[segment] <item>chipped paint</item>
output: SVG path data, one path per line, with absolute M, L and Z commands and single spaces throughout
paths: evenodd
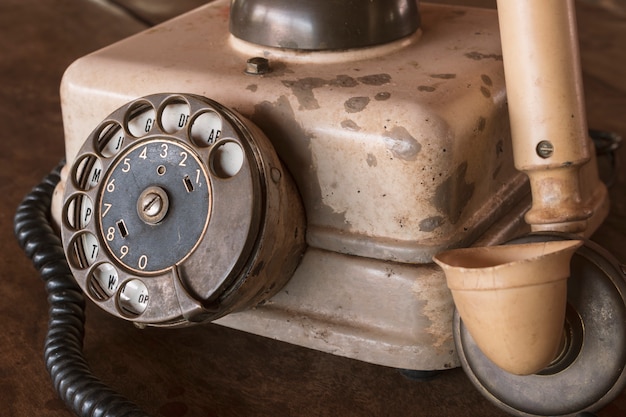
M 487 120 L 485 117 L 481 116 L 480 116 L 477 122 L 476 126 L 474 130 L 474 133 L 480 133 L 484 131 L 486 126 Z
M 403 127 L 397 126 L 390 129 L 392 130 L 383 134 L 385 144 L 395 157 L 407 161 L 415 161 L 422 147 L 421 144 Z
M 391 93 L 387 92 L 380 92 L 376 94 L 374 98 L 377 101 L 384 101 L 388 100 L 391 96 Z
M 392 79 L 390 75 L 385 73 L 377 74 L 368 75 L 357 78 L 358 81 L 366 85 L 379 86 L 384 85 L 390 83 Z
M 481 78 L 481 79 L 484 85 L 480 87 L 481 94 L 486 98 L 491 98 L 491 91 L 489 87 L 493 86 L 493 82 L 491 78 L 487 75 L 482 73 Z
M 454 303 L 450 291 L 447 287 L 445 276 L 439 268 L 433 265 L 429 265 L 424 267 L 421 272 L 419 282 L 413 285 L 412 292 L 415 298 L 420 301 L 421 306 L 419 313 L 428 324 L 423 331 L 430 336 L 433 349 L 437 350 L 440 355 L 448 356 L 447 364 L 443 367 L 453 367 L 458 365 L 452 333 L 451 331 L 454 308 Z
M 380 86 L 390 83 L 392 77 L 388 74 L 372 74 L 356 78 L 343 74 L 329 80 L 316 77 L 307 77 L 296 80 L 282 80 L 282 84 L 291 89 L 292 93 L 297 99 L 300 106 L 300 110 L 315 110 L 320 108 L 319 104 L 316 98 L 313 90 L 319 88 L 326 86 L 344 88 L 353 88 L 361 84 L 376 86 Z M 357 112 L 362 110 L 366 98 L 368 103 L 370 98 L 362 97 L 354 97 L 346 102 L 346 110 L 349 112 Z
M 501 138 L 496 144 L 496 157 L 500 157 L 501 155 L 504 151 L 504 142 Z
M 286 96 L 281 96 L 274 102 L 265 101 L 256 105 L 254 113 L 251 118 L 268 136 L 272 137 L 274 145 L 279 155 L 290 155 L 289 159 L 285 161 L 302 195 L 306 211 L 311 216 L 314 212 L 316 217 L 325 218 L 328 224 L 339 226 L 347 224 L 344 212 L 338 211 L 324 204 L 322 192 L 318 176 L 318 172 L 311 148 L 312 133 L 303 128 L 296 120 L 294 111 L 289 100 Z
M 466 180 L 468 164 L 466 161 L 461 163 L 447 179 L 437 187 L 433 203 L 444 216 L 450 219 L 451 224 L 456 224 L 460 218 L 463 210 L 472 197 L 474 192 L 475 185 Z
M 500 54 L 486 54 L 474 51 L 475 52 L 471 52 L 464 54 L 464 56 L 473 60 L 493 59 L 494 60 L 498 61 L 502 61 L 504 57 Z
M 329 85 L 334 86 L 346 88 L 347 87 L 354 87 L 358 85 L 358 81 L 352 77 L 351 77 L 347 75 L 339 75 L 333 80 L 329 81 Z
M 444 73 L 440 74 L 430 74 L 430 77 L 440 79 L 452 79 L 456 78 L 457 75 L 453 73 Z
M 355 131 L 357 132 L 361 130 L 361 128 L 357 123 L 352 120 L 348 119 L 341 121 L 341 127 L 344 129 L 351 131 Z
M 361 97 L 353 97 L 347 100 L 344 104 L 345 110 L 349 113 L 355 113 L 363 111 L 369 103 L 370 101 L 369 97 L 359 96 Z
M 422 231 L 427 232 L 431 232 L 443 224 L 444 220 L 445 219 L 441 216 L 434 216 L 421 220 L 419 223 L 419 230 Z
M 301 109 L 311 110 L 320 108 L 319 104 L 314 95 L 313 89 L 327 85 L 328 81 L 320 78 L 308 77 L 294 81 L 282 81 L 283 85 L 291 89 L 292 93 L 298 100 Z

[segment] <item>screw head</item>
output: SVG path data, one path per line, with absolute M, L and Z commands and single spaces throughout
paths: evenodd
M 247 60 L 246 64 L 246 68 L 245 73 L 253 75 L 262 75 L 270 72 L 269 60 L 263 57 L 254 57 Z
M 156 193 L 151 193 L 143 196 L 143 202 L 142 200 L 143 212 L 147 218 L 152 218 L 156 217 L 162 210 L 163 208 L 163 201 L 160 195 Z
M 138 198 L 137 205 L 137 212 L 139 216 L 145 223 L 154 225 L 160 222 L 167 214 L 169 207 L 169 201 L 167 193 L 161 188 L 156 186 L 152 186 L 145 189 Z
M 554 151 L 554 147 L 552 143 L 546 140 L 539 142 L 536 148 L 537 155 L 541 157 L 542 158 L 547 158 L 551 157 Z

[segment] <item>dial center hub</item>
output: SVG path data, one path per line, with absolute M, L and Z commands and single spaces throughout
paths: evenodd
M 140 195 L 137 201 L 137 212 L 140 218 L 147 224 L 159 224 L 167 214 L 169 207 L 169 199 L 165 190 L 157 186 L 149 186 Z

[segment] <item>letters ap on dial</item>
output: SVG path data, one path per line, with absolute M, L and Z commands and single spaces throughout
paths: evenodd
M 114 315 L 145 324 L 171 326 L 215 319 L 232 311 L 249 307 L 271 296 L 290 277 L 304 248 L 304 217 L 298 193 L 266 137 L 249 121 L 218 103 L 200 96 L 179 94 L 156 94 L 132 101 L 111 114 L 88 137 L 71 167 L 64 198 L 62 236 L 70 266 L 78 283 L 94 302 Z M 293 261 L 285 262 L 275 253 L 292 254 Z

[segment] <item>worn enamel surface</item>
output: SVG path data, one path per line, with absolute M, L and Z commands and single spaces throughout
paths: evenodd
M 484 239 L 493 245 L 519 232 L 523 212 L 527 207 L 527 180 L 513 165 L 497 19 L 494 11 L 422 4 L 423 29 L 410 37 L 379 47 L 351 51 L 306 53 L 264 48 L 233 39 L 228 33 L 228 2 L 218 1 L 78 60 L 66 72 L 61 90 L 68 162 L 72 161 L 85 137 L 109 112 L 135 97 L 157 92 L 181 92 L 205 95 L 249 118 L 267 135 L 294 178 L 305 206 L 309 249 L 291 281 L 265 305 L 220 319 L 222 324 L 317 349 L 385 365 L 413 369 L 441 369 L 457 365 L 451 333 L 453 304 L 442 273 L 433 269 L 429 259 L 438 251 Z M 246 61 L 255 55 L 267 58 L 273 71 L 263 76 L 245 75 Z M 496 223 L 506 215 L 506 225 Z
M 62 90 L 68 161 L 72 160 L 80 143 L 106 113 L 134 97 L 161 91 L 192 92 L 210 97 L 250 118 L 267 134 L 295 178 L 306 207 L 309 229 L 308 244 L 334 251 L 402 262 L 428 262 L 433 254 L 450 245 L 469 244 L 509 207 L 505 204 L 520 197 L 523 177 L 514 170 L 505 109 L 504 82 L 496 17 L 492 11 L 423 6 L 423 33 L 371 50 L 321 54 L 320 64 L 312 61 L 315 54 L 290 52 L 246 45 L 229 37 L 227 30 L 227 6 L 218 2 L 77 61 L 66 73 Z M 256 55 L 268 57 L 273 72 L 257 77 L 244 74 L 245 60 Z

